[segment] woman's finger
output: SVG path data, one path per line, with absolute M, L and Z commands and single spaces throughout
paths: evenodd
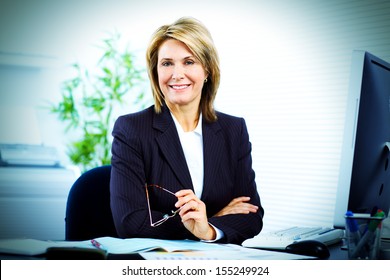
M 192 190 L 182 190 L 175 193 L 175 194 L 178 199 L 178 200 L 175 205 L 178 209 L 179 208 L 188 203 L 191 201 L 195 201 L 199 203 L 202 201 L 194 194 Z

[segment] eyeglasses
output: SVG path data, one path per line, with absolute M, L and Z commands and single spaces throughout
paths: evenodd
M 152 218 L 151 209 L 150 205 L 148 188 L 150 187 L 154 187 L 166 192 L 174 196 L 176 195 L 172 192 L 158 185 L 153 184 L 149 185 L 145 184 L 146 195 L 147 199 L 148 208 L 150 220 L 150 224 L 152 227 L 156 227 L 162 224 L 170 218 L 174 217 L 180 210 L 180 208 L 176 210 L 171 210 L 171 214 L 165 214 L 162 219 L 155 222 L 153 222 Z

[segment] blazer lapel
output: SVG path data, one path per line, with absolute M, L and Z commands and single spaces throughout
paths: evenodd
M 221 128 L 218 122 L 210 123 L 203 122 L 203 138 L 204 160 L 204 186 L 202 194 L 202 198 L 207 197 L 209 189 L 217 185 L 216 178 L 217 178 L 218 170 L 222 164 L 221 159 L 221 155 L 225 145 L 223 136 L 220 132 Z
M 189 171 L 182 148 L 176 128 L 173 120 L 168 109 L 164 106 L 160 114 L 155 114 L 153 124 L 154 128 L 160 130 L 161 133 L 156 139 L 161 151 L 175 174 L 182 185 L 183 188 L 189 188 L 193 189 L 191 177 Z

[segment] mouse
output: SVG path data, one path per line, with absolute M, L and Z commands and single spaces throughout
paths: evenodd
M 297 242 L 296 242 L 289 245 L 285 248 L 285 251 L 289 253 L 304 255 L 316 257 L 321 259 L 325 259 L 329 258 L 330 254 L 328 247 L 323 243 L 319 241 L 315 240 L 305 240 Z

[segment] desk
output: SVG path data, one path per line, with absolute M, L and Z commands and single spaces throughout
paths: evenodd
M 328 246 L 330 253 L 329 261 L 330 260 L 347 260 L 348 258 L 348 252 L 343 245 L 344 244 L 340 242 L 340 243 L 329 246 Z
M 348 251 L 342 248 L 343 243 L 340 243 L 329 246 L 330 255 L 329 260 L 348 260 Z M 0 254 L 0 260 L 44 260 L 48 258 L 44 255 L 40 256 L 25 256 L 5 254 Z M 138 254 L 109 254 L 106 259 L 113 260 L 142 260 L 143 258 Z M 86 255 L 77 257 L 74 254 L 69 258 L 70 255 L 64 255 L 66 256 L 60 259 L 91 259 L 84 256 Z M 97 256 L 98 259 L 103 259 L 99 257 L 101 256 Z M 52 256 L 52 258 L 56 258 L 56 256 Z M 58 255 L 57 256 L 59 259 Z

